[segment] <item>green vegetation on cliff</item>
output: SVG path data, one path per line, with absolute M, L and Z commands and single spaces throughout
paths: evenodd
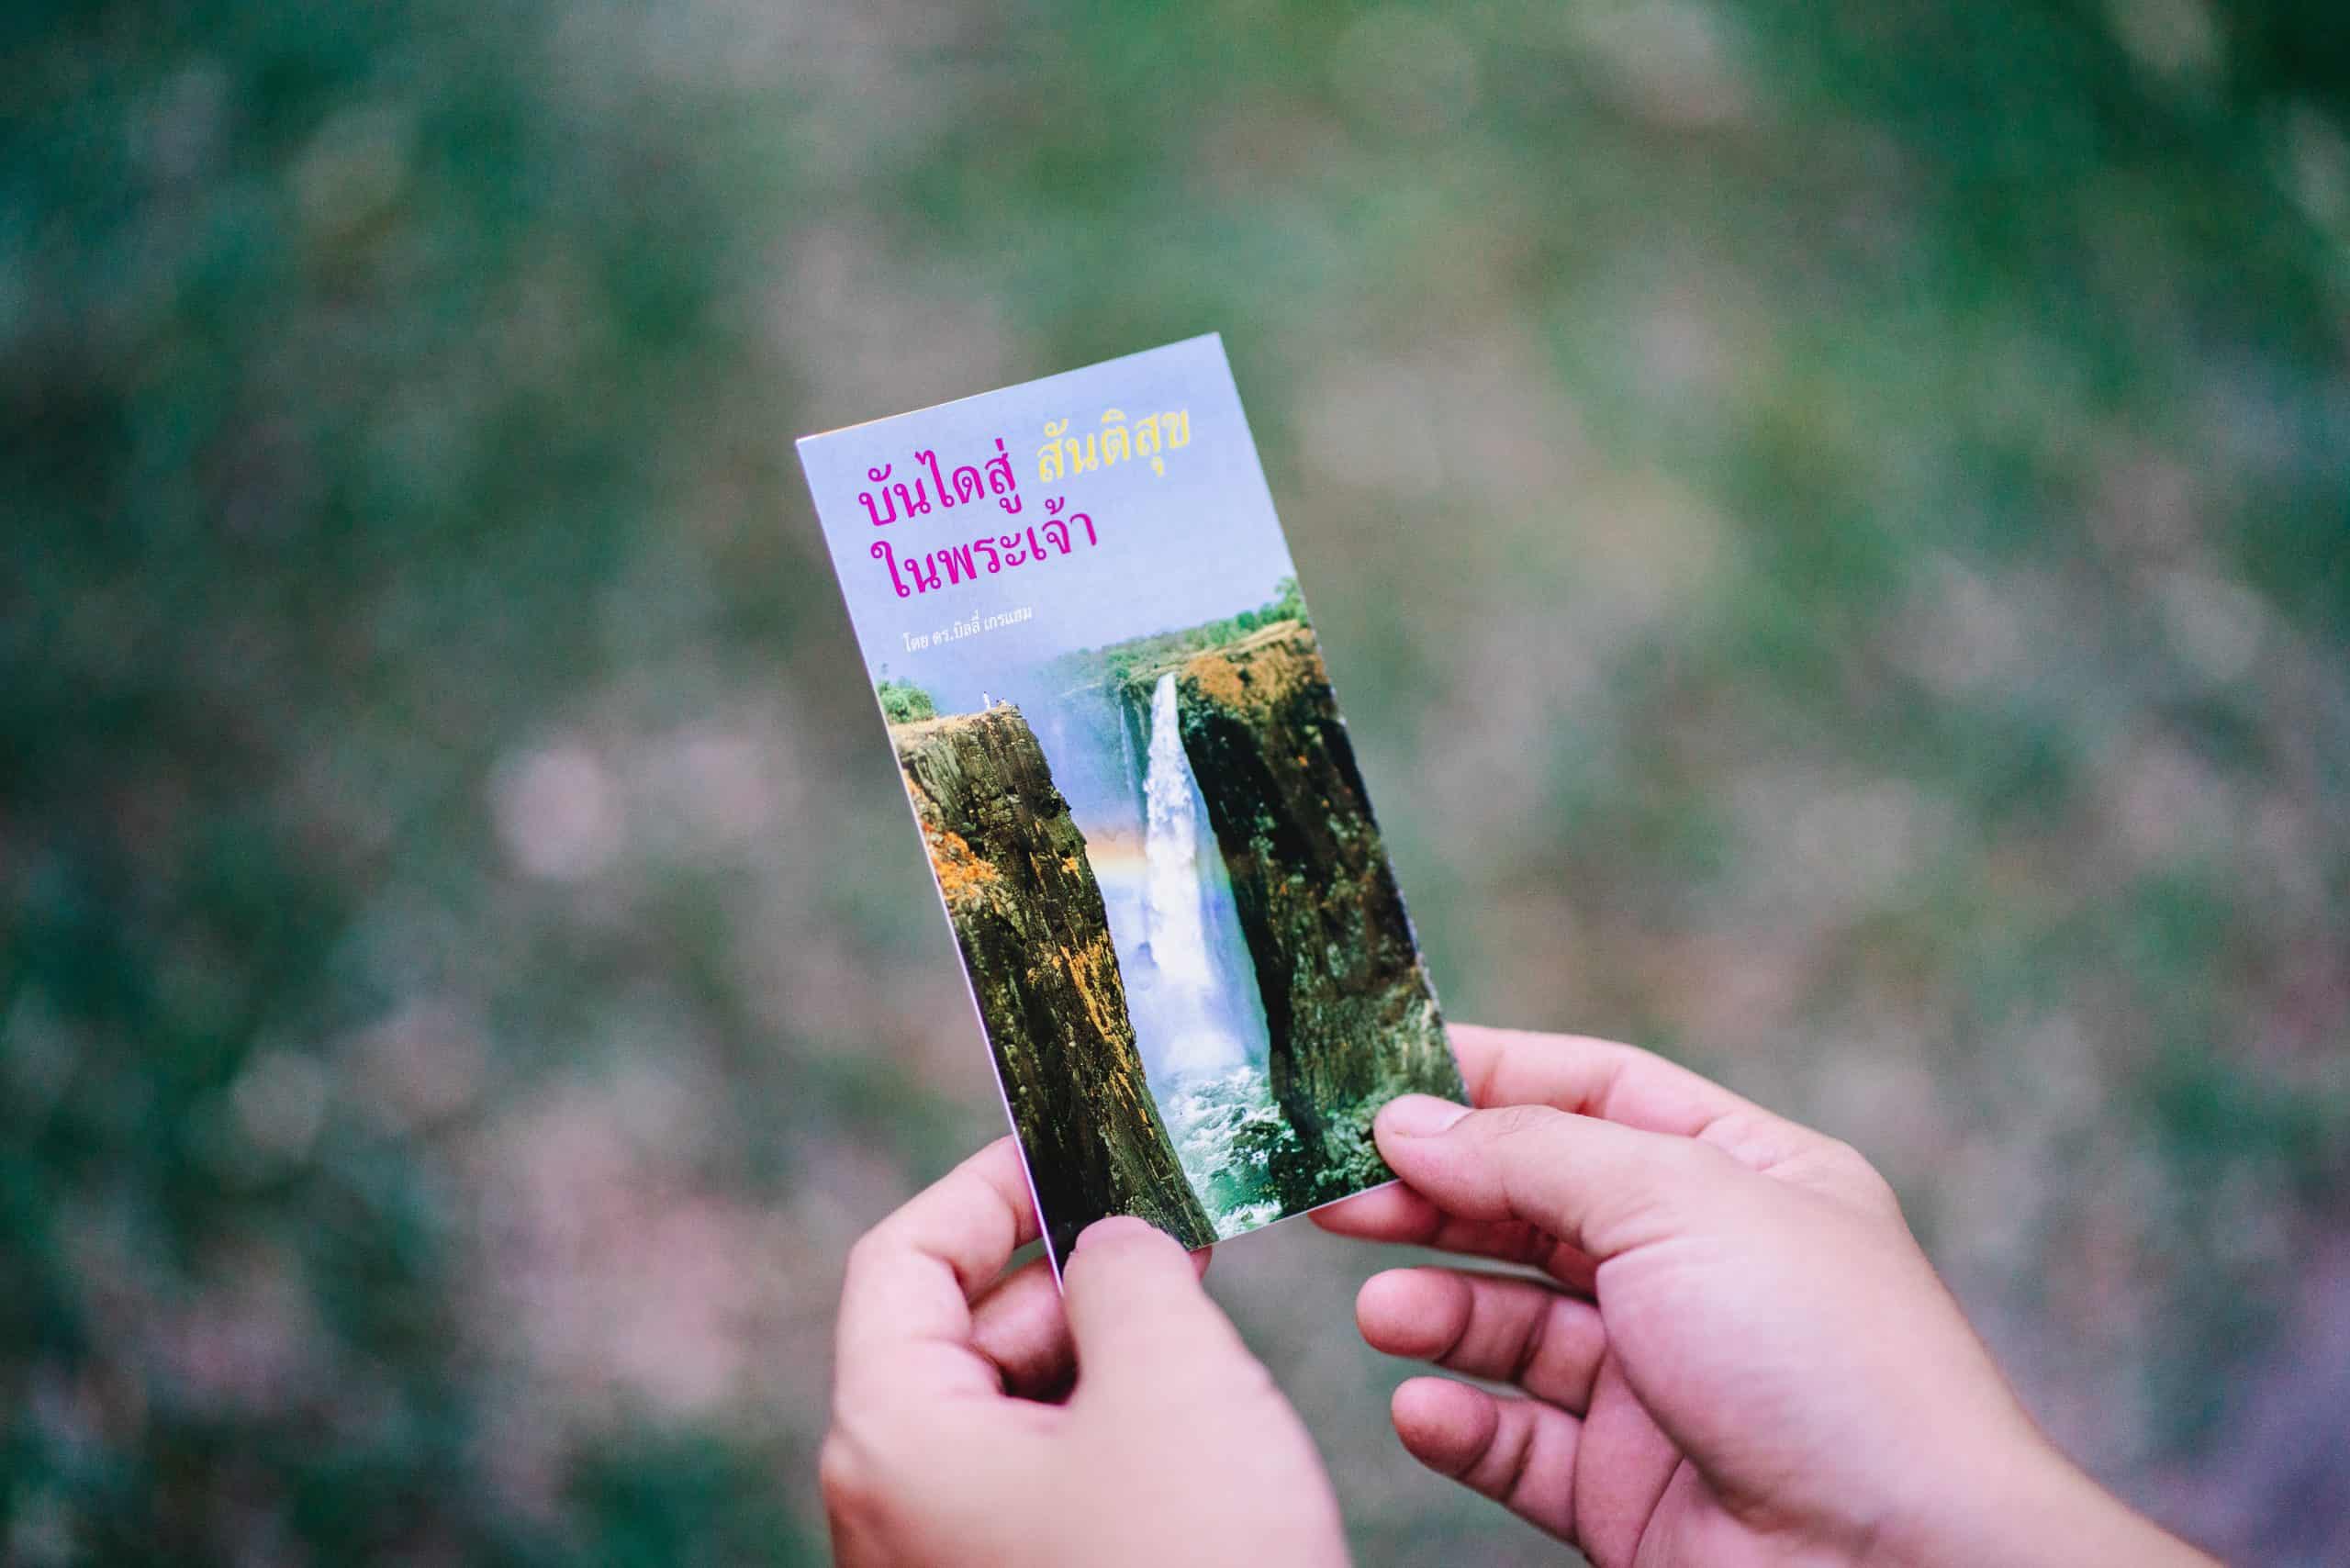
M 979 1003 L 1053 1248 L 1062 1256 L 1086 1224 L 1111 1214 L 1138 1215 L 1195 1249 L 1214 1240 L 1214 1229 L 1182 1170 L 1144 1074 L 1101 893 L 1084 846 L 1027 721 L 1016 707 L 1004 704 L 984 712 L 891 727 L 893 742 Z
M 882 708 L 886 722 L 893 725 L 925 721 L 936 717 L 935 702 L 928 690 L 910 681 L 890 679 L 885 677 L 876 683 L 876 693 Z
M 1062 655 L 1052 666 L 1053 678 L 1062 687 L 1103 686 L 1114 694 L 1155 681 L 1158 675 L 1196 653 L 1230 644 L 1278 622 L 1309 623 L 1302 591 L 1295 576 L 1283 576 L 1275 582 L 1274 597 L 1259 606 L 1225 618 Z

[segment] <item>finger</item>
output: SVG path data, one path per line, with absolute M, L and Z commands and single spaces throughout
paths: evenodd
M 1609 1360 L 1600 1367 L 1582 1426 L 1575 1513 L 1579 1544 L 1595 1562 L 1631 1562 L 1639 1549 L 1649 1524 L 1682 1462 L 1678 1450 L 1634 1394 L 1619 1361 Z
M 1075 1379 L 1076 1358 L 1060 1289 L 1046 1260 L 1039 1258 L 998 1281 L 972 1304 L 974 1348 L 997 1366 L 1006 1392 L 1028 1400 L 1051 1401 L 1065 1397 Z M 1195 1275 L 1203 1276 L 1214 1254 L 1212 1246 L 1190 1254 Z
M 972 1348 L 971 1297 L 993 1281 L 1016 1249 L 1037 1236 L 1037 1221 L 1017 1151 L 1009 1137 L 988 1146 L 883 1220 L 852 1249 L 844 1282 L 836 1342 L 836 1376 L 843 1394 L 898 1392 L 997 1394 L 1002 1390 L 994 1365 Z
M 1333 1234 L 1371 1241 L 1418 1246 L 1541 1270 L 1567 1288 L 1589 1295 L 1595 1285 L 1595 1264 L 1583 1253 L 1524 1223 L 1513 1220 L 1494 1222 L 1457 1219 L 1402 1182 L 1394 1182 L 1309 1212 L 1314 1224 Z
M 1025 1399 L 1050 1400 L 1065 1394 L 1074 1377 L 1076 1361 L 1059 1290 L 1046 1260 L 1039 1258 L 999 1281 L 972 1304 L 971 1343 L 978 1352 L 996 1367 L 1005 1391 Z
M 1758 1168 L 1787 1156 L 1808 1132 L 1693 1071 L 1636 1047 L 1594 1038 L 1454 1025 L 1448 1029 L 1474 1106 L 1539 1104 L 1636 1128 L 1714 1141 Z
M 1540 1401 L 1505 1397 L 1441 1378 L 1416 1378 L 1397 1387 L 1391 1406 L 1393 1424 L 1405 1449 L 1423 1464 L 1501 1504 L 1546 1531 L 1572 1542 L 1574 1526 L 1575 1465 L 1580 1435 L 1578 1420 Z
M 1740 1203 L 1745 1186 L 1763 1180 L 1721 1149 L 1693 1138 L 1647 1132 L 1543 1106 L 1521 1105 L 1475 1112 L 1415 1094 L 1389 1103 L 1374 1124 L 1381 1152 L 1400 1177 L 1446 1213 L 1474 1221 L 1523 1221 L 1573 1246 L 1599 1263 L 1640 1245 L 1665 1238 Z
M 1121 1216 L 1097 1222 L 1081 1234 L 1062 1272 L 1064 1304 L 1080 1365 L 1079 1398 L 1096 1387 L 1121 1389 L 1156 1383 L 1172 1388 L 1211 1383 L 1221 1374 L 1256 1366 L 1235 1329 L 1203 1290 L 1194 1262 L 1179 1242 L 1138 1218 Z
M 1473 1377 L 1516 1384 L 1535 1397 L 1578 1416 L 1585 1410 L 1607 1343 L 1597 1307 L 1534 1281 L 1470 1274 L 1448 1269 L 1415 1268 L 1387 1271 L 1369 1279 L 1357 1297 L 1357 1322 L 1368 1344 L 1385 1354 L 1418 1359 Z

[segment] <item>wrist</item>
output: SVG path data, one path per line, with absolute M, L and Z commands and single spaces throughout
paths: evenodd
M 1863 1559 L 1873 1568 L 1974 1568 L 1990 1562 L 2020 1568 L 2077 1568 L 2081 1564 L 2128 1563 L 2136 1568 L 2215 1568 L 2214 1560 L 2158 1527 L 2109 1493 L 2034 1431 L 2007 1444 L 1994 1446 L 1961 1463 L 1958 1476 L 1945 1473 L 1908 1528 L 1886 1531 Z

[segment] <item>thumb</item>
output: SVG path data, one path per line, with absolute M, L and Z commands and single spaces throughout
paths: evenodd
M 1198 1383 L 1221 1370 L 1256 1366 L 1237 1331 L 1203 1290 L 1193 1260 L 1175 1239 L 1137 1218 L 1120 1216 L 1099 1221 L 1082 1232 L 1063 1271 L 1064 1305 L 1079 1363 L 1080 1395 L 1088 1385 L 1129 1388 L 1158 1383 L 1172 1387 Z
M 1698 1229 L 1740 1203 L 1748 1183 L 1761 1179 L 1726 1152 L 1696 1139 L 1640 1130 L 1540 1105 L 1517 1105 L 1474 1112 L 1425 1095 L 1411 1095 L 1385 1106 L 1373 1125 L 1381 1154 L 1409 1186 L 1447 1213 L 1471 1220 L 1524 1222 L 1602 1262 L 1637 1246 Z

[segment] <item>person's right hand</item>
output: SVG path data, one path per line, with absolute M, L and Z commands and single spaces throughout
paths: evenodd
M 1451 1037 L 1479 1112 L 1417 1095 L 1394 1102 L 1375 1124 L 1381 1151 L 1403 1180 L 1315 1214 L 1329 1231 L 1530 1264 L 1548 1281 L 1436 1268 L 1393 1270 L 1369 1280 L 1357 1305 L 1360 1329 L 1375 1348 L 1523 1390 L 1513 1398 L 1446 1379 L 1415 1378 L 1395 1391 L 1393 1419 L 1413 1455 L 1581 1548 L 1599 1568 L 1704 1563 L 2206 1563 L 2208 1560 L 2125 1509 L 2064 1459 L 2033 1426 L 1907 1228 L 1891 1188 L 1853 1148 L 1765 1112 L 1696 1075 L 1621 1044 L 1457 1026 Z
M 1015 1249 L 1035 1239 L 1039 1222 L 1016 1148 L 1008 1137 L 980 1151 L 882 1221 L 851 1249 L 840 1306 L 833 1419 L 818 1468 L 840 1567 L 1089 1568 L 1268 1562 L 1302 1568 L 1337 1568 L 1348 1560 L 1336 1498 L 1313 1442 L 1294 1411 L 1199 1283 L 1199 1268 L 1175 1239 L 1135 1217 L 1105 1218 L 1086 1227 L 1065 1263 L 1058 1290 L 1044 1259 L 1005 1272 Z

